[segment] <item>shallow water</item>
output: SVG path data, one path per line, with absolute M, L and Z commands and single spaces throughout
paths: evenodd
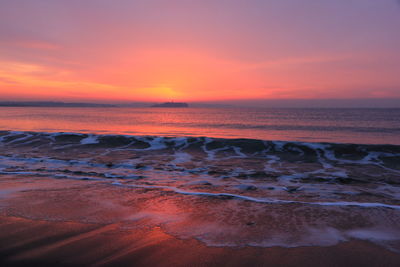
M 149 135 L 158 136 L 201 136 L 223 138 L 243 138 L 269 140 L 315 142 L 328 142 L 378 144 L 400 144 L 400 109 L 279 109 L 257 108 L 178 108 L 174 109 L 158 108 L 56 108 L 30 107 L 0 107 L 0 130 L 11 130 L 49 132 L 71 132 L 109 134 Z

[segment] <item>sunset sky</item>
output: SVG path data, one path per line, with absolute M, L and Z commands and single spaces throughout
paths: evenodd
M 400 2 L 394 0 L 181 0 L 0 0 L 0 100 L 36 100 L 91 101 L 109 102 L 116 101 L 162 101 L 166 100 L 205 101 L 246 99 L 327 98 L 400 98 Z

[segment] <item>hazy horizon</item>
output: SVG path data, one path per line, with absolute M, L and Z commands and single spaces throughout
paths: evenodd
M 184 102 L 189 103 L 191 107 L 205 107 L 209 106 L 211 107 L 215 106 L 228 107 L 230 106 L 235 107 L 259 107 L 282 108 L 400 108 L 400 98 L 382 98 L 378 99 L 374 98 L 365 99 L 269 99 L 231 100 L 209 101 L 187 101 L 181 100 L 177 101 L 173 100 L 157 101 L 128 101 L 130 100 L 122 101 L 94 101 L 90 99 L 84 99 L 73 101 L 67 101 L 63 99 L 27 99 L 23 100 L 17 99 L 0 99 L 0 103 L 11 102 L 53 102 L 76 103 L 101 104 L 122 105 L 143 106 L 152 104 L 172 101 L 175 102 Z

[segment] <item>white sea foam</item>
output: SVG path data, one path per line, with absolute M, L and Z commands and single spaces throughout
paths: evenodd
M 99 143 L 98 136 L 93 135 L 89 135 L 89 136 L 85 138 L 80 141 L 80 144 L 84 145 L 93 144 L 97 144 Z
M 233 148 L 235 152 L 238 156 L 238 157 L 245 158 L 247 157 L 247 155 L 241 152 L 241 148 L 239 147 L 233 146 Z

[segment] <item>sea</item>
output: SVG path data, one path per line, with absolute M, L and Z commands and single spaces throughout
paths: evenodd
M 48 132 L 69 132 L 86 133 L 176 137 L 193 136 L 197 137 L 236 138 L 289 141 L 345 143 L 362 144 L 400 144 L 400 109 L 311 109 L 229 108 L 89 108 L 0 107 L 0 130 Z
M 0 112 L 0 184 L 3 188 L 20 183 L 22 196 L 35 193 L 30 199 L 39 206 L 43 201 L 35 201 L 38 195 L 51 202 L 39 210 L 44 210 L 58 201 L 63 207 L 78 198 L 81 203 L 89 203 L 87 198 L 97 200 L 90 205 L 84 205 L 70 218 L 53 217 L 67 221 L 72 220 L 94 223 L 114 223 L 119 220 L 131 222 L 136 227 L 160 227 L 166 232 L 179 238 L 193 238 L 211 246 L 254 246 L 267 247 L 330 246 L 355 239 L 373 243 L 400 254 L 400 109 L 277 109 L 255 108 L 87 108 L 1 107 Z M 8 207 L 7 211 L 10 215 L 50 220 L 51 216 L 46 213 L 33 213 L 33 209 L 18 210 Z M 124 210 L 123 215 L 105 216 L 105 209 Z M 51 181 L 61 181 L 62 188 L 50 190 Z M 33 184 L 40 182 L 45 187 L 32 188 Z

